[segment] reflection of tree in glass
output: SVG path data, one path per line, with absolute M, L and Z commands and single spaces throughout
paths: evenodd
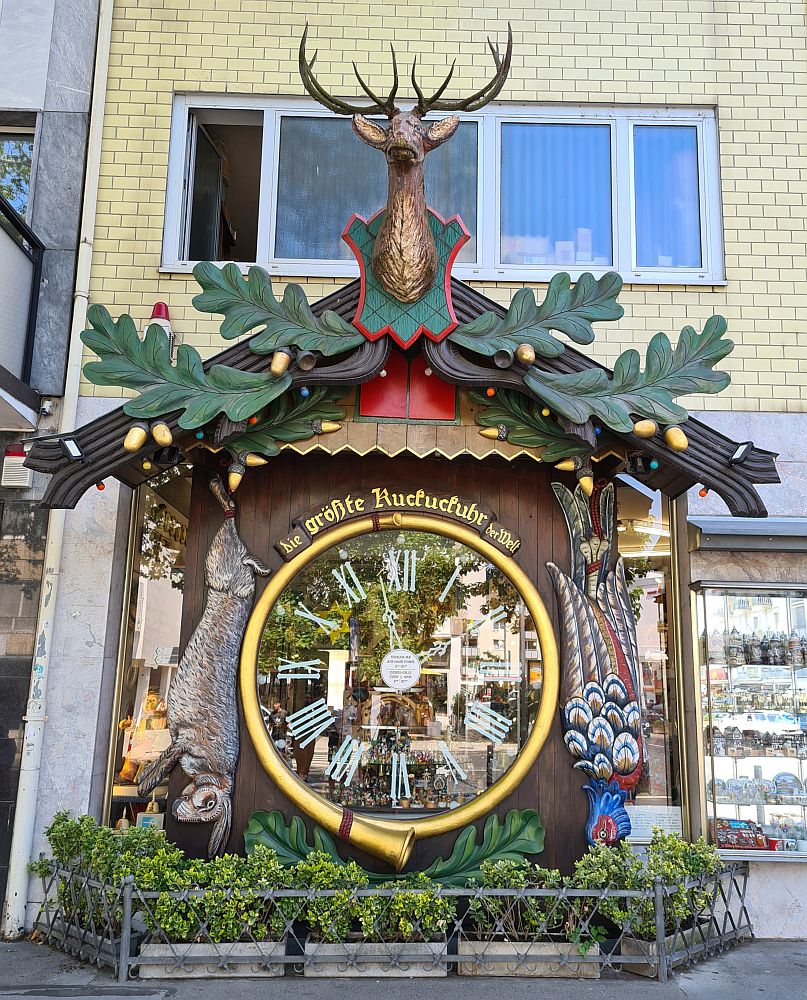
M 170 512 L 157 496 L 148 493 L 144 511 L 139 570 L 141 577 L 152 580 L 169 579 L 172 587 L 182 591 L 185 571 L 173 568 L 179 554 L 179 535 L 184 527 Z
M 279 616 L 276 604 L 265 626 L 259 659 L 261 671 L 276 669 L 279 654 L 293 660 L 314 658 L 322 647 L 346 649 L 349 643 L 348 621 L 351 616 L 357 618 L 360 638 L 360 674 L 363 684 L 380 682 L 380 662 L 390 649 L 390 632 L 385 616 L 384 593 L 395 620 L 395 628 L 402 647 L 417 653 L 427 650 L 447 618 L 462 611 L 470 597 L 484 596 L 482 612 L 489 610 L 489 605 L 503 605 L 511 616 L 518 603 L 518 594 L 498 570 L 486 563 L 477 553 L 448 538 L 421 532 L 382 532 L 335 546 L 303 570 L 278 601 L 285 613 Z M 395 590 L 389 583 L 387 554 L 390 549 L 401 551 L 409 549 L 417 552 L 415 591 Z M 352 605 L 333 571 L 342 571 L 349 561 L 367 596 Z M 335 622 L 338 627 L 328 636 L 320 627 L 294 614 L 301 603 L 322 618 Z M 439 600 L 457 565 L 462 569 L 457 581 L 443 600 Z
M 0 140 L 0 193 L 18 213 L 24 214 L 27 206 L 29 190 L 33 144 L 30 138 L 15 137 Z
M 5 503 L 0 508 L 1 526 L 0 533 L 0 586 L 12 586 L 20 588 L 25 599 L 30 600 L 35 597 L 40 584 L 47 522 L 47 512 L 28 503 Z

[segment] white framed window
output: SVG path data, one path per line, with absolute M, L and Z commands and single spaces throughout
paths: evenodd
M 713 109 L 663 109 L 519 106 L 501 105 L 463 116 L 456 136 L 425 158 L 427 202 L 444 217 L 459 214 L 473 236 L 459 256 L 453 272 L 464 279 L 544 281 L 561 269 L 570 273 L 619 271 L 627 283 L 715 284 L 725 281 L 716 123 Z M 383 206 L 386 196 L 386 166 L 383 156 L 353 136 L 349 118 L 337 117 L 307 99 L 191 95 L 175 96 L 170 150 L 162 268 L 186 272 L 200 259 L 256 264 L 283 276 L 357 276 L 358 268 L 340 234 L 354 211 L 367 218 Z

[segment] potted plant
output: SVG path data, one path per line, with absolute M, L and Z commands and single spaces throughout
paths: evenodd
M 655 828 L 642 866 L 644 882 L 649 891 L 658 877 L 664 883 L 663 906 L 665 939 L 664 946 L 665 954 L 686 950 L 707 935 L 718 888 L 715 876 L 723 869 L 723 863 L 716 849 L 702 838 L 691 844 L 676 834 L 667 834 Z M 622 942 L 622 956 L 648 955 L 649 962 L 625 963 L 624 970 L 647 976 L 655 976 L 659 960 L 654 903 L 649 896 L 635 909 Z M 684 954 L 672 961 L 673 968 L 688 961 Z
M 568 941 L 567 935 L 570 912 L 568 901 L 562 895 L 533 896 L 489 895 L 479 894 L 470 898 L 466 922 L 469 929 L 458 944 L 459 956 L 473 956 L 476 961 L 459 962 L 459 974 L 466 975 L 535 977 L 599 977 L 598 964 L 574 961 L 574 956 L 588 953 L 596 942 Z M 472 881 L 469 888 L 525 890 L 535 889 L 562 890 L 563 881 L 559 871 L 531 864 L 526 861 L 500 860 L 483 862 L 481 886 Z
M 262 845 L 257 845 L 249 856 L 226 855 L 206 861 L 193 860 L 171 868 L 158 856 L 139 865 L 136 878 L 138 888 L 146 892 L 160 892 L 157 897 L 141 896 L 142 908 L 140 916 L 153 938 L 140 949 L 139 977 L 146 978 L 248 976 L 283 976 L 285 964 L 277 959 L 285 956 L 286 921 L 267 891 L 282 885 L 284 873 L 273 851 Z M 177 890 L 185 890 L 179 898 Z
M 446 932 L 456 913 L 454 900 L 442 895 L 440 887 L 423 874 L 412 874 L 378 886 L 378 891 L 360 891 L 367 883 L 365 874 L 358 869 L 363 877 L 363 886 L 355 873 L 351 873 L 349 886 L 343 882 L 339 894 L 329 899 L 317 899 L 308 905 L 305 919 L 312 930 L 306 948 L 305 976 L 318 977 L 376 977 L 381 976 L 427 977 L 446 976 Z M 341 871 L 350 866 L 333 865 Z

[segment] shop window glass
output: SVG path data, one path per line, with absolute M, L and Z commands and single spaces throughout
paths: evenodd
M 645 757 L 643 772 L 634 802 L 630 804 L 634 842 L 649 839 L 653 826 L 681 832 L 682 826 L 680 775 L 680 755 L 677 719 L 677 687 L 673 644 L 669 626 L 669 603 L 672 593 L 669 506 L 664 496 L 623 475 L 617 486 L 617 533 L 619 550 L 624 560 L 631 601 L 637 624 L 637 642 L 642 675 L 641 703 Z
M 709 828 L 714 842 L 722 849 L 807 853 L 807 627 L 804 594 L 754 590 L 705 588 L 698 595 L 698 620 Z
M 140 770 L 170 744 L 170 736 L 167 728 L 166 701 L 171 682 L 178 663 L 190 492 L 190 478 L 173 469 L 163 477 L 140 489 L 137 496 L 138 510 L 137 542 L 133 566 L 120 699 L 116 715 L 114 772 L 112 778 L 110 820 L 112 824 L 124 817 L 134 824 L 149 802 L 138 797 L 136 786 Z M 154 794 L 160 813 L 164 814 L 168 785 L 162 785 Z

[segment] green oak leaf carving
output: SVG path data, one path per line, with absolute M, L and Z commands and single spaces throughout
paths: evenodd
M 535 401 L 514 390 L 500 389 L 492 400 L 478 392 L 470 392 L 470 400 L 487 408 L 475 415 L 476 423 L 484 427 L 497 427 L 501 424 L 508 429 L 507 440 L 511 444 L 531 448 L 543 448 L 542 459 L 548 462 L 556 462 L 565 458 L 589 456 L 591 449 L 577 438 L 566 434 L 552 417 L 543 417 Z
M 618 357 L 611 376 L 601 368 L 573 374 L 551 374 L 531 366 L 524 379 L 525 385 L 539 396 L 555 412 L 576 423 L 583 423 L 593 416 L 616 432 L 629 432 L 633 425 L 632 417 L 653 419 L 663 424 L 683 422 L 688 418 L 687 410 L 673 401 L 678 396 L 691 393 L 713 394 L 722 390 L 731 382 L 729 373 L 714 370 L 714 366 L 732 351 L 734 343 L 724 337 L 727 321 L 721 316 L 712 316 L 699 334 L 690 325 L 684 328 L 674 349 L 665 333 L 656 333 L 647 347 L 644 372 L 638 351 L 630 348 Z
M 451 853 L 447 859 L 439 858 L 425 869 L 425 874 L 436 881 L 455 886 L 465 886 L 470 879 L 479 879 L 482 875 L 481 864 L 486 861 L 512 860 L 521 861 L 526 856 L 543 852 L 545 832 L 537 811 L 529 810 L 509 810 L 503 823 L 492 813 L 485 822 L 481 844 L 476 845 L 477 833 L 475 826 L 468 826 L 458 835 Z
M 529 343 L 539 357 L 556 358 L 564 352 L 564 345 L 551 334 L 552 330 L 564 333 L 577 344 L 589 344 L 594 340 L 593 322 L 618 320 L 625 312 L 616 300 L 622 287 L 622 279 L 616 272 L 610 272 L 597 279 L 588 273 L 583 273 L 573 286 L 567 273 L 558 273 L 551 279 L 543 301 L 538 306 L 533 290 L 526 288 L 519 289 L 514 295 L 505 317 L 500 318 L 491 312 L 484 313 L 475 320 L 457 327 L 449 336 L 450 340 L 475 352 L 489 356 L 502 349 L 514 352 L 521 343 Z
M 178 345 L 175 364 L 171 361 L 167 334 L 156 323 L 148 327 L 144 339 L 140 340 L 133 319 L 125 314 L 113 321 L 108 311 L 100 305 L 92 305 L 87 314 L 91 328 L 82 332 L 81 339 L 101 360 L 85 363 L 84 374 L 93 384 L 119 386 L 140 391 L 139 397 L 126 401 L 122 409 L 131 417 L 151 419 L 182 410 L 178 426 L 189 429 L 200 427 L 222 412 L 235 421 L 244 420 L 267 405 L 291 385 L 288 373 L 280 377 L 245 372 L 223 365 L 214 365 L 206 372 L 198 352 L 188 345 Z
M 252 266 L 245 278 L 236 264 L 229 263 L 220 268 L 209 262 L 200 262 L 192 270 L 203 291 L 194 297 L 193 306 L 201 312 L 221 314 L 225 317 L 220 327 L 220 334 L 227 340 L 235 339 L 259 327 L 263 327 L 250 341 L 250 350 L 257 355 L 270 354 L 280 348 L 294 346 L 301 350 L 318 351 L 327 357 L 353 349 L 365 339 L 355 328 L 330 309 L 317 318 L 313 313 L 302 289 L 298 284 L 288 284 L 280 301 L 274 296 L 270 276 L 263 268 Z
M 289 442 L 308 439 L 314 435 L 313 423 L 317 420 L 342 420 L 346 414 L 342 407 L 335 405 L 335 401 L 345 395 L 345 389 L 325 387 L 315 387 L 307 398 L 294 398 L 291 394 L 287 394 L 272 402 L 260 416 L 259 422 L 237 438 L 227 441 L 226 446 L 229 451 L 236 454 L 246 451 L 272 457 L 280 451 L 278 442 Z
M 441 884 L 463 887 L 469 880 L 482 878 L 481 866 L 484 861 L 521 860 L 526 856 L 543 852 L 545 831 L 537 812 L 529 810 L 510 810 L 502 823 L 495 814 L 489 816 L 484 826 L 481 844 L 477 845 L 477 829 L 472 825 L 465 827 L 457 837 L 448 859 L 437 858 L 424 872 L 428 877 Z M 309 845 L 305 827 L 300 817 L 294 816 L 287 827 L 280 811 L 252 813 L 244 834 L 245 850 L 249 855 L 258 843 L 274 849 L 281 864 L 290 866 L 307 857 L 312 850 L 323 851 L 338 863 L 346 863 L 339 857 L 333 837 L 316 825 L 313 832 L 313 847 Z M 393 877 L 386 873 L 366 872 L 371 884 L 387 882 Z

